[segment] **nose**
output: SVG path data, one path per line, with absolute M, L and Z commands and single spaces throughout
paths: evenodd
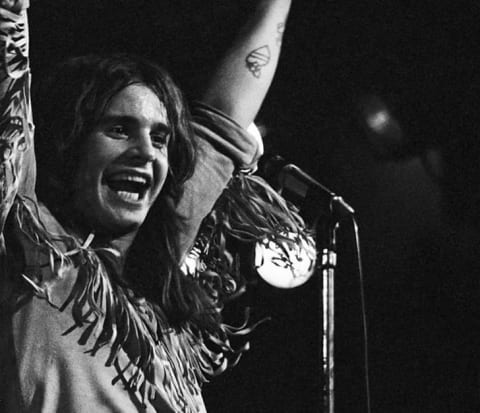
M 148 131 L 139 131 L 133 142 L 131 150 L 131 156 L 143 162 L 149 162 L 155 160 L 155 148 L 153 145 L 150 135 Z

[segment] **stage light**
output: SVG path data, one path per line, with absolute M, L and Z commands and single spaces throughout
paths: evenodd
M 370 128 L 378 133 L 383 133 L 387 128 L 390 121 L 391 123 L 391 118 L 390 113 L 386 110 L 378 110 L 367 115 L 366 122 Z
M 313 275 L 315 269 L 316 257 L 316 253 L 315 242 L 312 237 L 305 238 L 288 232 L 287 236 L 290 240 L 279 240 L 265 239 L 261 242 L 257 242 L 255 248 L 255 268 L 260 277 L 269 284 L 275 287 L 285 289 L 294 288 L 303 284 Z
M 372 148 L 375 154 L 381 158 L 392 159 L 405 155 L 410 149 L 409 143 L 404 133 L 400 123 L 393 112 L 392 108 L 379 96 L 369 95 L 360 99 L 359 104 L 359 121 Z

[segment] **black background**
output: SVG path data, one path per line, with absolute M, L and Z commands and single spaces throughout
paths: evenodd
M 372 412 L 480 412 L 478 401 L 478 238 L 479 199 L 478 82 L 480 7 L 475 1 L 294 1 L 277 75 L 257 121 L 267 128 L 266 150 L 282 155 L 343 196 L 357 210 L 363 254 L 368 318 Z M 190 99 L 194 97 L 215 61 L 220 57 L 255 2 L 238 0 L 62 1 L 35 0 L 30 9 L 32 70 L 37 81 L 51 63 L 72 55 L 94 52 L 127 51 L 144 54 L 167 66 Z M 260 282 L 248 296 L 256 318 L 270 314 L 273 320 L 259 327 L 252 335 L 252 347 L 238 367 L 205 386 L 205 399 L 210 412 L 319 412 L 321 393 L 319 302 L 318 276 L 296 290 L 279 291 Z M 346 221 L 339 234 L 339 264 L 337 273 L 336 396 L 337 412 L 365 412 L 365 396 L 361 313 L 352 228 Z M 405 140 L 411 143 L 404 154 L 379 158 L 358 121 L 358 105 L 362 97 L 374 94 L 387 102 L 403 128 Z

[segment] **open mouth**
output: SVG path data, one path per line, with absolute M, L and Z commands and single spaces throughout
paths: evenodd
M 128 173 L 118 173 L 105 178 L 106 185 L 121 199 L 128 202 L 137 202 L 143 200 L 147 192 L 151 185 L 151 177 Z

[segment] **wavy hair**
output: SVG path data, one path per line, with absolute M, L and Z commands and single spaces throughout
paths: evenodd
M 184 276 L 178 267 L 179 255 L 174 243 L 176 234 L 175 204 L 182 193 L 184 183 L 193 172 L 195 156 L 195 149 L 189 122 L 189 114 L 181 93 L 165 70 L 144 58 L 123 54 L 106 56 L 92 55 L 72 58 L 58 65 L 34 93 L 36 136 L 36 152 L 38 169 L 37 192 L 40 199 L 67 229 L 73 224 L 68 206 L 72 198 L 74 176 L 84 151 L 86 138 L 106 110 L 111 99 L 124 88 L 134 83 L 141 83 L 152 89 L 165 106 L 172 133 L 168 148 L 169 162 L 169 171 L 164 187 L 140 229 L 128 253 L 123 274 L 116 274 L 116 281 L 133 289 L 137 294 L 160 304 L 168 320 L 173 326 L 188 322 L 201 327 L 212 327 L 218 323 L 218 316 L 206 294 L 196 282 Z

